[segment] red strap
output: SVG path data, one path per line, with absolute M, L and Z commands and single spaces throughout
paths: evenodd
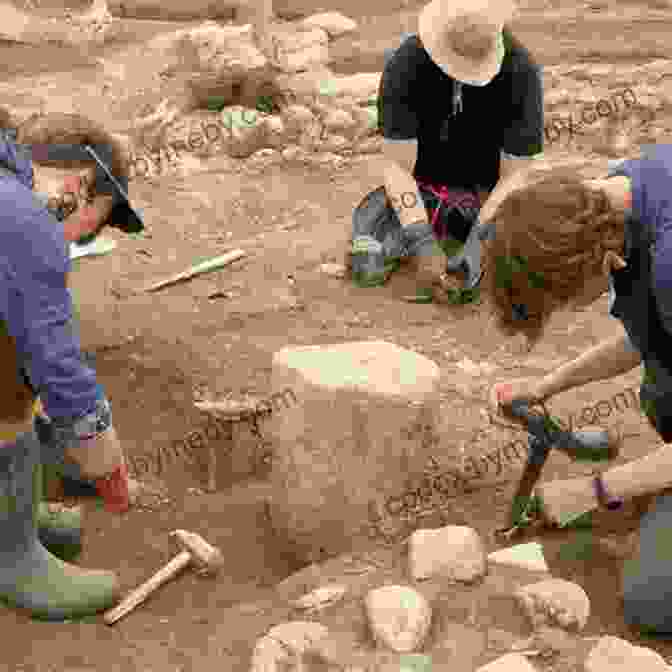
M 438 200 L 439 204 L 432 213 L 431 225 L 434 231 L 437 230 L 436 226 L 439 216 L 441 206 L 445 206 L 454 205 L 459 206 L 463 204 L 480 207 L 480 201 L 476 195 L 471 192 L 460 189 L 451 189 L 444 185 L 435 185 L 420 180 L 416 180 L 419 187 L 431 192 Z
M 130 507 L 130 501 L 128 485 L 128 473 L 126 465 L 122 464 L 109 475 L 95 480 L 95 484 L 99 494 L 103 498 L 106 511 L 112 513 L 125 513 Z

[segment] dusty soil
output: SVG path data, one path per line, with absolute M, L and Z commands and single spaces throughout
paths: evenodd
M 363 157 L 340 169 L 270 168 L 264 172 L 211 173 L 178 180 L 132 184 L 132 197 L 144 210 L 150 234 L 143 240 L 119 238 L 115 254 L 84 263 L 74 283 L 81 307 L 83 346 L 97 354 L 99 376 L 114 407 L 115 422 L 129 456 L 151 455 L 204 423 L 192 403 L 200 397 L 267 395 L 272 354 L 282 346 L 384 338 L 427 355 L 442 366 L 447 452 L 481 455 L 506 438 L 506 431 L 478 434 L 487 425 L 481 414 L 488 385 L 505 377 L 538 374 L 579 353 L 618 328 L 608 317 L 605 297 L 579 315 L 558 316 L 542 345 L 528 357 L 518 357 L 515 343 L 507 343 L 488 327 L 487 316 L 477 307 L 410 305 L 401 299 L 427 283 L 427 277 L 402 271 L 383 289 L 361 290 L 319 273 L 320 262 L 341 261 L 354 207 L 365 193 L 379 185 L 378 157 Z M 243 430 L 230 456 L 219 461 L 219 493 L 202 494 L 205 465 L 174 461 L 160 477 L 169 501 L 116 518 L 88 504 L 83 565 L 119 570 L 125 589 L 141 582 L 172 556 L 167 534 L 174 527 L 197 531 L 225 551 L 226 568 L 216 583 L 186 575 L 113 629 L 98 620 L 60 625 L 32 622 L 15 611 L 0 611 L 4 670 L 79 671 L 247 670 L 258 624 L 247 621 L 238 604 L 271 599 L 273 586 L 300 567 L 283 549 L 268 526 L 264 505 L 268 487 L 252 434 Z M 545 65 L 602 60 L 631 62 L 670 57 L 671 10 L 621 3 L 552 3 L 525 2 L 513 29 Z M 359 30 L 333 46 L 336 72 L 369 71 L 382 68 L 382 49 L 397 43 L 401 32 L 414 30 L 415 7 L 343 0 L 315 8 L 306 0 L 284 0 L 277 6 L 281 14 L 306 14 L 319 9 L 338 9 L 360 22 Z M 638 641 L 624 629 L 617 593 L 618 563 L 597 553 L 575 558 L 567 534 L 544 537 L 545 554 L 555 576 L 579 580 L 590 595 L 593 610 L 586 634 L 614 633 Z M 80 82 L 95 77 L 94 59 L 183 24 L 126 20 L 123 40 L 86 55 L 65 48 L 0 45 L 3 79 L 41 73 Z M 503 522 L 516 483 L 512 480 L 464 494 L 442 518 L 444 523 L 472 525 L 496 548 L 490 533 Z M 133 295 L 133 290 L 235 246 L 247 250 L 248 257 L 225 270 L 152 294 Z M 560 396 L 552 404 L 553 412 L 563 418 L 637 383 L 638 372 Z M 632 409 L 606 423 L 624 422 L 628 437 L 621 461 L 633 459 L 655 448 L 657 437 Z M 583 469 L 554 454 L 543 474 L 548 479 L 579 475 Z M 472 378 L 453 365 L 464 357 L 496 366 L 490 377 Z M 638 519 L 632 517 L 624 522 L 603 520 L 603 532 L 632 529 Z M 672 649 L 665 641 L 647 640 L 646 644 L 672 657 Z M 109 121 L 116 128 L 125 125 L 118 115 Z M 214 291 L 231 293 L 210 299 Z

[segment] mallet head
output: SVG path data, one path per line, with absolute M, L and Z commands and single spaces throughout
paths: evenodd
M 183 530 L 175 530 L 170 535 L 177 544 L 184 550 L 189 552 L 192 557 L 192 563 L 196 569 L 198 574 L 210 576 L 217 574 L 224 564 L 224 558 L 221 552 L 218 548 L 212 546 L 199 535 L 194 533 Z

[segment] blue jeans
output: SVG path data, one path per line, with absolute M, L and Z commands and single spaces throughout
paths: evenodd
M 640 528 L 640 549 L 636 559 L 626 561 L 623 572 L 624 618 L 627 623 L 651 634 L 672 636 L 672 495 L 662 495 L 656 498 L 654 507 L 642 517 Z
M 428 210 L 428 222 L 403 228 L 397 214 L 388 203 L 384 187 L 379 187 L 365 196 L 353 212 L 353 226 L 352 241 L 359 236 L 371 236 L 383 245 L 383 254 L 387 260 L 410 256 L 424 256 L 443 253 L 448 259 L 460 252 L 477 217 L 477 211 L 472 208 L 464 210 L 442 205 L 436 195 L 421 186 L 419 190 Z

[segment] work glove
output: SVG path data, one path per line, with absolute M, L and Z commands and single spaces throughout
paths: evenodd
M 510 408 L 512 401 L 524 401 L 531 405 L 537 404 L 542 401 L 547 400 L 540 391 L 541 377 L 522 377 L 501 382 L 494 385 L 490 388 L 488 397 L 490 414 L 494 416 L 501 414 L 508 408 Z
M 436 248 L 431 224 L 425 220 L 421 220 L 401 228 L 401 243 L 404 256 L 424 256 L 436 253 Z
M 481 268 L 481 242 L 490 238 L 494 235 L 494 224 L 488 224 L 482 225 L 478 217 L 471 229 L 466 241 L 461 252 L 448 259 L 446 265 L 446 272 L 461 272 L 464 277 L 464 289 L 475 289 L 480 283 L 483 274 Z

